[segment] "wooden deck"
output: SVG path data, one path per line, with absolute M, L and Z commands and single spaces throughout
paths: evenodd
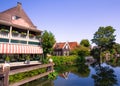
M 12 67 L 10 67 L 10 71 L 8 71 L 9 73 L 7 74 L 7 76 L 5 76 L 6 74 L 3 71 L 0 72 L 1 76 L 3 76 L 4 77 L 4 80 L 3 80 L 4 82 L 3 83 L 5 83 L 10 80 L 5 80 L 8 79 L 8 77 L 9 75 L 13 75 L 18 73 L 27 72 L 27 71 L 31 71 L 31 70 L 39 69 L 39 68 L 45 68 L 50 66 L 53 68 L 50 71 L 46 71 L 45 73 L 42 73 L 43 74 L 37 75 L 30 78 L 26 78 L 27 79 L 21 80 L 21 81 L 15 83 L 10 84 L 9 86 L 18 86 L 34 80 L 43 77 L 54 71 L 55 70 L 53 69 L 54 63 L 49 63 L 49 64 L 33 64 L 33 65 L 30 65 L 28 64 L 28 65 L 22 65 L 21 66 L 19 65 L 19 66 L 12 66 Z M 0 86 L 8 86 L 8 85 L 0 85 Z M 7 78 L 6 77 L 7 77 Z M 6 78 L 6 79 L 5 79 Z
M 15 74 L 29 71 L 41 68 L 50 67 L 48 66 L 53 66 L 55 64 L 39 64 L 41 65 L 37 65 L 33 66 L 35 65 L 31 66 L 27 66 L 29 67 L 23 66 L 20 67 L 19 65 L 20 68 L 12 70 L 11 69 L 9 75 L 11 75 Z

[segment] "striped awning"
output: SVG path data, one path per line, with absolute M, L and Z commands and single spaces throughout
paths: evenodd
M 0 43 L 0 54 L 42 54 L 43 52 L 42 48 L 39 46 L 26 45 L 18 44 L 14 44 L 4 43 Z

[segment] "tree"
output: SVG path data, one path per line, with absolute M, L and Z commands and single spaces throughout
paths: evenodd
M 87 47 L 90 47 L 90 44 L 88 39 L 83 39 L 80 43 L 80 45 Z
M 89 48 L 83 46 L 79 46 L 77 47 L 73 50 L 71 52 L 72 55 L 77 55 L 82 57 L 89 56 L 90 55 L 90 51 Z
M 117 54 L 120 54 L 120 44 L 116 43 L 115 45 L 114 43 L 114 48 Z
M 46 55 L 49 53 L 50 54 L 52 50 L 53 46 L 55 43 L 56 42 L 55 39 L 54 35 L 52 33 L 45 30 L 42 35 L 41 38 L 43 51 L 44 56 L 46 59 Z
M 113 27 L 109 26 L 105 27 L 99 27 L 98 31 L 96 32 L 95 33 L 93 38 L 92 41 L 94 43 L 97 45 L 99 46 L 97 47 L 99 47 L 103 50 L 107 50 L 112 48 L 114 43 L 115 43 L 116 38 L 115 40 L 116 35 L 114 35 L 114 33 L 115 29 Z

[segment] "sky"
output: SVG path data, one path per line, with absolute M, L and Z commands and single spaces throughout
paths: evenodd
M 108 26 L 112 26 L 116 30 L 114 34 L 115 36 L 116 34 L 116 42 L 119 43 L 120 43 L 120 0 L 28 0 L 0 0 L 0 12 L 4 11 L 4 10 L 8 9 L 17 5 L 17 2 L 21 2 L 22 3 L 22 7 L 26 13 L 30 18 L 35 26 L 37 26 L 37 28 L 43 31 L 46 30 L 52 32 L 55 37 L 57 42 L 66 42 L 77 41 L 79 44 L 82 39 L 88 39 L 92 44 L 91 39 L 93 38 L 94 34 L 98 29 L 98 28 L 102 26 L 104 27 Z

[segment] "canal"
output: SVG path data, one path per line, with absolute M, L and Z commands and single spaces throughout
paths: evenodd
M 23 85 L 20 86 L 120 86 L 120 66 L 114 66 L 112 65 L 111 67 L 111 64 L 103 63 L 101 64 L 95 63 L 93 64 L 88 66 L 88 65 L 83 64 L 76 66 L 68 66 L 60 67 L 56 67 L 55 70 L 59 70 L 59 74 L 55 80 L 48 80 L 45 78 L 41 78 L 31 82 L 27 83 Z

